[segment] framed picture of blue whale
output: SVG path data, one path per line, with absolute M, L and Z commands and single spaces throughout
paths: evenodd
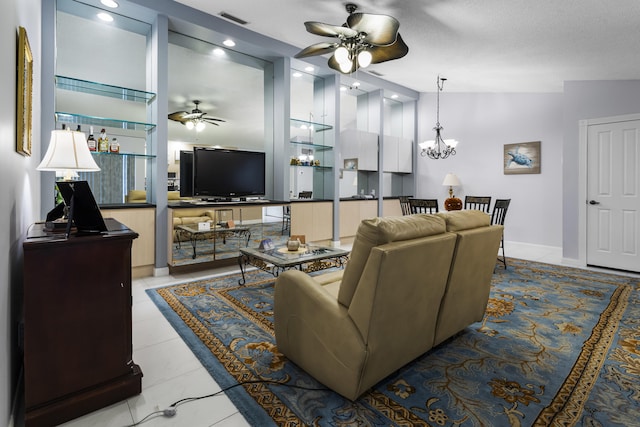
M 503 158 L 504 174 L 541 174 L 541 141 L 535 141 L 533 142 L 526 142 L 504 145 L 504 154 Z

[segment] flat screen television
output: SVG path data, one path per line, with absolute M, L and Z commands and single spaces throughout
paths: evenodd
M 193 151 L 180 151 L 179 162 L 180 160 L 180 166 L 179 189 L 181 197 L 193 197 Z
M 193 196 L 205 199 L 212 199 L 221 198 L 225 199 L 252 196 L 265 196 L 265 152 L 218 149 L 202 147 L 195 147 L 193 151 Z

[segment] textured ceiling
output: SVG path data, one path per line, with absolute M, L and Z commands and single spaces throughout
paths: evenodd
M 640 79 L 640 0 L 535 0 L 362 0 L 357 2 L 360 12 L 392 15 L 400 21 L 400 33 L 410 49 L 408 55 L 401 59 L 373 65 L 367 69 L 380 74 L 381 78 L 421 92 L 434 92 L 438 73 L 448 78 L 446 90 L 461 92 L 560 92 L 566 80 L 610 80 Z M 178 0 L 183 4 L 216 16 L 224 12 L 247 21 L 246 28 L 302 49 L 308 45 L 332 39 L 310 34 L 305 30 L 304 21 L 318 21 L 340 26 L 346 19 L 345 2 L 318 0 Z

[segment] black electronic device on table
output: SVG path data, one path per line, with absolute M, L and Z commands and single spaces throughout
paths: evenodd
M 68 220 L 66 230 L 66 235 L 68 238 L 72 226 L 75 226 L 78 234 L 94 234 L 109 231 L 101 212 L 87 181 L 60 181 L 56 183 L 65 204 L 68 208 Z

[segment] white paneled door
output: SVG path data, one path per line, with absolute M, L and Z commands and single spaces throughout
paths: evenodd
M 640 265 L 640 120 L 596 124 L 588 126 L 587 155 L 587 263 L 589 265 L 639 272 Z

